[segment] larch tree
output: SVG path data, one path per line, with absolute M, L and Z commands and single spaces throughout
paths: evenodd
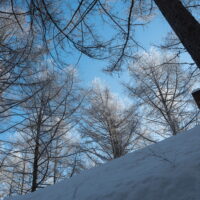
M 9 122 L 14 121 L 12 117 L 16 115 L 15 111 L 12 110 L 31 96 L 28 95 L 22 99 L 18 92 L 21 86 L 29 85 L 24 82 L 24 77 L 27 76 L 27 72 L 36 60 L 39 61 L 44 53 L 44 48 L 41 46 L 39 46 L 38 39 L 31 37 L 28 31 L 19 31 L 19 26 L 16 22 L 16 19 L 12 13 L 12 9 L 11 6 L 4 6 L 0 7 L 5 11 L 0 12 L 0 134 L 7 132 L 16 124 Z M 26 25 L 27 25 L 25 16 L 21 14 L 18 18 L 18 23 L 25 29 Z M 11 12 L 10 14 L 6 14 L 7 12 Z M 32 84 L 35 82 L 33 79 Z M 20 10 L 18 7 L 16 10 Z M 31 76 L 30 72 L 28 76 Z M 2 1 L 0 4 L 3 4 Z
M 117 158 L 122 156 L 136 148 L 140 138 L 140 135 L 138 135 L 139 129 L 139 121 L 137 117 L 136 110 L 134 106 L 123 105 L 122 101 L 113 94 L 110 91 L 107 87 L 103 86 L 98 83 L 94 87 L 90 92 L 87 98 L 86 104 L 82 111 L 82 119 L 79 130 L 81 134 L 82 138 L 83 148 L 89 157 L 94 161 L 100 162 L 109 160 Z
M 190 94 L 193 86 L 197 80 L 196 73 L 195 75 L 196 70 L 190 70 L 185 67 L 181 66 L 178 61 L 176 55 L 172 54 L 166 52 L 160 53 L 153 48 L 149 53 L 142 52 L 139 56 L 138 62 L 130 66 L 130 74 L 134 83 L 130 83 L 126 85 L 129 93 L 133 98 L 138 99 L 141 104 L 143 108 L 143 117 L 146 117 L 146 123 L 149 123 L 149 127 L 152 127 L 152 131 L 164 136 L 167 134 L 175 135 L 181 131 L 186 130 L 191 127 L 194 122 L 195 124 L 199 113 L 196 107 Z
M 13 148 L 22 154 L 26 150 L 28 157 L 25 162 L 29 167 L 29 174 L 24 176 L 29 177 L 29 191 L 34 191 L 39 187 L 43 187 L 46 185 L 54 183 L 61 179 L 64 173 L 66 176 L 67 167 L 70 169 L 73 168 L 73 161 L 69 161 L 67 166 L 67 160 L 68 159 L 74 160 L 75 154 L 78 154 L 77 148 L 78 146 L 76 142 L 73 142 L 72 135 L 70 138 L 70 132 L 78 122 L 77 116 L 78 118 L 77 112 L 82 102 L 84 97 L 79 86 L 75 71 L 73 68 L 62 72 L 55 71 L 51 71 L 43 67 L 39 74 L 36 72 L 34 79 L 38 79 L 37 84 L 30 84 L 29 87 L 25 86 L 22 86 L 21 95 L 33 94 L 31 98 L 21 104 L 19 109 L 21 113 L 17 118 L 21 118 L 21 122 L 15 128 L 19 139 L 14 143 L 9 157 L 12 157 L 12 152 Z M 26 78 L 27 83 L 31 82 L 33 77 L 28 75 Z M 59 175 L 59 169 L 63 168 L 63 174 Z M 23 173 L 18 173 L 18 176 L 23 176 Z M 22 156 L 21 161 L 23 163 L 24 156 Z M 17 176 L 17 172 L 15 172 L 15 176 Z M 64 171 L 64 165 L 66 168 Z
M 98 59 L 109 59 L 110 63 L 108 69 L 109 71 L 120 70 L 126 59 L 132 57 L 138 47 L 142 48 L 139 43 L 135 38 L 134 34 L 138 26 L 143 26 L 149 21 L 152 14 L 155 14 L 155 3 L 179 38 L 183 45 L 199 68 L 199 43 L 200 27 L 199 23 L 184 3 L 190 0 L 176 0 L 172 1 L 162 0 L 138 0 L 122 1 L 93 0 L 69 1 L 63 0 L 59 1 L 41 0 L 43 1 L 31 0 L 25 1 L 17 0 L 1 1 L 1 6 L 7 7 L 9 6 L 13 9 L 6 11 L 0 10 L 5 15 L 10 15 L 14 16 L 15 23 L 20 31 L 23 32 L 25 28 L 21 24 L 19 17 L 22 16 L 27 19 L 26 31 L 35 37 L 34 33 L 39 32 L 38 37 L 47 49 L 56 53 L 56 56 L 50 54 L 55 58 L 60 57 L 58 51 L 64 49 L 70 51 L 69 49 L 76 50 L 87 56 Z M 104 25 L 111 34 L 106 35 L 102 32 L 100 27 Z M 54 51 L 51 46 L 55 46 Z M 22 8 L 19 11 L 18 7 Z

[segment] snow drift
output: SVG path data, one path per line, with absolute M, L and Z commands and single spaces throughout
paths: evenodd
M 200 200 L 200 125 L 191 130 L 173 137 L 167 139 L 157 144 L 149 146 L 143 149 L 127 155 L 121 158 L 112 161 L 99 167 L 94 168 L 84 172 L 80 175 L 75 176 L 68 180 L 63 181 L 55 185 L 24 196 L 11 198 L 13 200 Z

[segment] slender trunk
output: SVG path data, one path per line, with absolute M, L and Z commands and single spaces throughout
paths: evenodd
M 36 135 L 35 142 L 34 157 L 33 167 L 32 178 L 32 183 L 31 192 L 32 192 L 36 191 L 37 187 L 38 171 L 39 154 L 40 152 L 39 153 L 39 148 L 40 142 L 39 144 L 40 134 L 40 130 L 42 118 L 41 114 L 42 112 L 42 111 L 41 109 L 38 117 L 37 126 Z
M 37 187 L 38 170 L 38 163 L 39 147 L 39 137 L 37 133 L 36 139 L 35 143 L 36 142 L 35 146 L 36 144 L 34 151 L 34 160 L 33 165 L 32 180 L 32 186 L 31 190 L 32 192 L 36 191 Z
M 25 153 L 25 157 L 23 163 L 22 175 L 21 186 L 20 194 L 22 195 L 24 192 L 25 187 L 24 189 L 25 180 L 26 166 L 27 153 Z
M 54 185 L 57 181 L 57 164 L 58 162 L 56 158 L 55 157 L 54 164 L 54 172 L 53 179 L 53 183 Z
M 175 121 L 173 120 L 172 119 L 170 112 L 171 111 L 168 111 L 166 112 L 168 120 L 167 122 L 169 125 L 172 132 L 173 137 L 175 135 L 177 135 L 178 131 L 178 129 Z
M 123 152 L 121 142 L 118 136 L 119 133 L 115 130 L 113 130 L 112 133 L 112 143 L 111 141 L 113 148 L 112 146 L 113 150 L 113 153 L 114 159 L 117 158 L 121 157 L 123 154 Z
M 58 147 L 58 140 L 56 140 L 55 154 L 54 155 L 55 157 L 54 162 L 53 175 L 53 183 L 55 184 L 57 181 L 57 172 L 58 158 L 56 158 L 56 157 L 58 153 L 57 149 Z
M 184 6 L 181 2 L 180 0 L 154 0 L 160 10 L 172 28 L 179 38 L 183 45 L 191 56 L 194 61 L 200 69 L 200 25 L 198 22 L 192 15 Z

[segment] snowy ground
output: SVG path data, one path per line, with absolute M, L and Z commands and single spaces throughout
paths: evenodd
M 198 126 L 193 129 L 177 136 L 172 137 L 161 142 L 155 145 L 150 146 L 110 162 L 99 167 L 94 168 L 74 177 L 69 180 L 66 180 L 55 185 L 21 197 L 16 198 L 16 197 L 11 200 L 200 200 L 200 126 Z

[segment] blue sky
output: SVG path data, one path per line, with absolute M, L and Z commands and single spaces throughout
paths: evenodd
M 104 67 L 105 69 L 106 64 L 105 62 L 99 61 L 83 56 L 80 61 L 78 68 L 79 76 L 81 80 L 82 80 L 84 85 L 88 86 L 90 85 L 92 80 L 96 78 L 99 78 L 103 80 L 110 88 L 113 92 L 121 94 L 123 93 L 123 88 L 120 83 L 121 82 L 127 82 L 129 79 L 128 74 L 126 70 L 124 70 L 124 72 L 118 74 L 114 73 L 112 76 L 102 71 Z M 159 44 L 166 35 L 171 29 L 166 21 L 161 14 L 160 12 L 152 21 L 151 23 L 138 29 L 138 31 L 134 34 L 136 34 L 136 38 L 144 47 L 147 51 L 154 44 Z

